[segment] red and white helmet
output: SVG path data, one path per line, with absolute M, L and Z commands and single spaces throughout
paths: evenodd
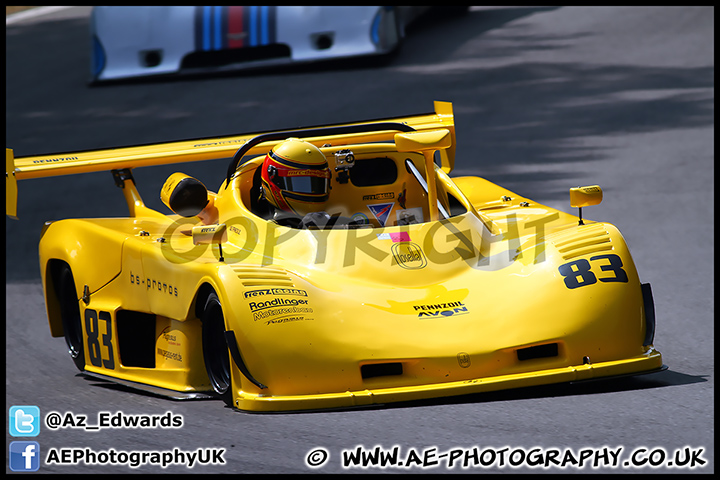
M 332 175 L 325 157 L 318 147 L 308 142 L 293 137 L 279 143 L 267 154 L 262 166 L 261 176 L 266 199 L 278 209 L 303 216 L 308 213 L 319 211 L 322 204 L 327 202 Z

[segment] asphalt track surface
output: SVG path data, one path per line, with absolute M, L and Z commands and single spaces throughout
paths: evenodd
M 215 400 L 179 402 L 114 387 L 78 376 L 61 339 L 50 337 L 45 316 L 36 249 L 42 223 L 49 219 L 126 215 L 126 204 L 108 172 L 20 182 L 19 221 L 6 221 L 6 405 L 37 405 L 42 412 L 73 412 L 95 422 L 98 411 L 161 415 L 169 411 L 184 418 L 181 429 L 42 430 L 37 438 L 43 456 L 52 448 L 91 448 L 98 451 L 222 448 L 225 465 L 184 467 L 42 464 L 39 473 L 360 473 L 531 472 L 714 473 L 714 9 L 708 8 L 625 7 L 474 8 L 462 18 L 432 19 L 412 30 L 401 52 L 388 62 L 365 62 L 89 88 L 88 8 L 73 8 L 6 26 L 6 144 L 19 156 L 213 136 L 386 117 L 430 111 L 434 99 L 454 102 L 458 144 L 455 174 L 482 176 L 540 202 L 569 212 L 568 187 L 600 183 L 606 193 L 602 205 L 586 209 L 585 217 L 615 223 L 627 240 L 643 281 L 652 283 L 658 321 L 655 343 L 669 369 L 653 375 L 588 384 L 553 386 L 349 411 L 261 415 L 231 411 Z M 579 452 L 584 448 L 622 450 L 616 468 L 568 465 L 565 469 L 510 465 L 510 452 L 535 448 Z M 134 173 L 146 203 L 164 212 L 158 193 L 164 179 L 178 169 L 218 186 L 226 169 L 225 161 L 138 170 Z M 341 452 L 359 447 L 400 448 L 400 459 L 415 451 L 429 460 L 427 467 L 343 469 Z M 448 468 L 451 449 L 507 449 L 504 466 L 498 457 L 491 467 Z M 305 458 L 319 446 L 330 454 L 321 468 L 309 469 Z M 696 453 L 695 469 L 668 465 Z M 625 464 L 635 451 L 645 463 L 637 468 Z

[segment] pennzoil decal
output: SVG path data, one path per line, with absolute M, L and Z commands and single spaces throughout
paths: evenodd
M 447 317 L 467 314 L 469 313 L 467 308 L 460 300 L 455 302 L 452 302 L 433 304 L 413 305 L 414 310 L 418 312 L 418 318 L 424 318 Z

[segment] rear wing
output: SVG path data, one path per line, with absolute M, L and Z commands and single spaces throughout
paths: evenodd
M 128 171 L 121 179 L 132 180 L 129 170 L 139 167 L 222 159 L 231 160 L 227 181 L 243 156 L 264 154 L 280 141 L 295 134 L 319 147 L 326 143 L 336 144 L 393 141 L 397 129 L 381 130 L 392 127 L 382 126 L 392 123 L 404 125 L 415 131 L 449 130 L 452 138 L 451 147 L 440 151 L 441 168 L 448 174 L 454 167 L 455 142 L 454 116 L 451 102 L 434 101 L 434 112 L 371 122 L 361 122 L 332 125 L 320 128 L 305 128 L 280 131 L 201 139 L 69 153 L 15 158 L 11 149 L 6 149 L 6 214 L 17 220 L 17 180 L 104 171 Z M 371 128 L 372 124 L 377 124 L 377 128 Z

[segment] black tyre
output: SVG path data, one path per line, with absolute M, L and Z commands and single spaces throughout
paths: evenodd
M 60 270 L 57 276 L 56 291 L 60 306 L 61 317 L 65 340 L 68 347 L 68 351 L 76 366 L 80 371 L 84 371 L 85 362 L 83 342 L 82 325 L 80 313 L 79 302 L 76 292 L 74 279 L 70 267 L 65 264 Z
M 222 307 L 217 296 L 213 291 L 208 297 L 201 315 L 202 325 L 202 335 L 203 355 L 207 373 L 212 386 L 217 395 L 228 405 L 232 407 L 232 387 L 231 368 L 229 350 L 225 338 L 225 325 Z

